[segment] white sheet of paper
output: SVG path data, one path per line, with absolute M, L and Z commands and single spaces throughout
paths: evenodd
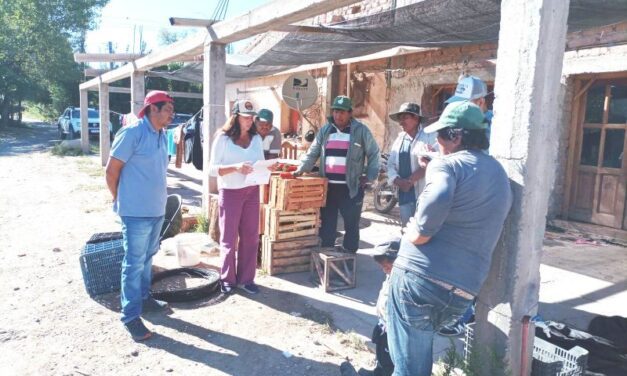
M 246 184 L 255 185 L 268 184 L 270 179 L 271 172 L 268 168 L 278 161 L 278 159 L 272 159 L 268 160 L 259 160 L 255 162 L 252 166 L 253 170 L 250 174 L 246 175 L 245 180 Z

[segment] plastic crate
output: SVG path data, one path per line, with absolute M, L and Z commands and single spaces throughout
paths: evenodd
M 120 290 L 122 261 L 124 257 L 123 239 L 118 239 L 103 242 L 86 244 L 83 248 L 79 259 L 85 287 L 89 295 L 93 296 Z
M 576 346 L 569 350 L 563 349 L 540 338 L 536 337 L 534 341 L 532 369 L 531 376 L 575 376 L 584 375 L 587 367 L 587 363 L 588 351 L 578 346 Z
M 474 322 L 465 325 L 465 330 L 463 344 L 463 356 L 464 362 L 468 367 L 470 359 L 474 337 Z
M 93 244 L 108 241 L 114 240 L 118 240 L 123 238 L 123 236 L 121 232 L 108 232 L 106 233 L 99 233 L 93 234 L 90 238 L 86 243 L 89 244 Z

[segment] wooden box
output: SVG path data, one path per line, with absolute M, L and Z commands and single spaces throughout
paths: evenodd
M 315 177 L 301 177 L 293 179 L 283 179 L 276 176 L 271 176 L 269 204 L 274 208 L 284 210 L 295 210 L 324 207 L 326 203 L 327 183 L 327 178 Z
M 270 183 L 266 184 L 262 184 L 259 186 L 260 200 L 260 204 L 268 204 L 269 200 L 270 190 Z
M 265 235 L 262 237 L 261 268 L 270 275 L 285 273 L 310 271 L 310 261 L 311 253 L 319 250 L 319 245 L 320 239 L 316 236 L 312 236 L 287 240 L 289 241 L 274 241 Z
M 333 291 L 352 288 L 356 287 L 356 255 L 354 254 L 335 252 L 331 249 L 327 249 L 311 253 L 311 267 L 312 279 L 320 284 L 325 292 Z
M 283 240 L 308 236 L 317 235 L 320 224 L 320 210 L 316 208 L 291 211 L 276 209 L 266 205 L 264 219 L 265 226 L 264 229 L 264 234 L 274 241 Z
M 259 235 L 263 235 L 265 231 L 265 219 L 266 215 L 265 213 L 268 206 L 269 205 L 264 204 L 260 204 L 259 211 Z

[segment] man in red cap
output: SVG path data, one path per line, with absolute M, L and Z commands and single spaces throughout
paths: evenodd
M 155 299 L 150 296 L 152 257 L 158 251 L 160 230 L 164 219 L 167 196 L 166 174 L 168 162 L 167 140 L 164 133 L 167 126 L 172 120 L 174 112 L 173 100 L 165 91 L 151 91 L 146 95 L 143 106 L 139 112 L 137 122 L 120 130 L 114 140 L 106 169 L 106 182 L 113 199 L 113 209 L 121 217 L 125 256 L 122 264 L 121 285 L 121 301 L 122 321 L 134 340 L 146 340 L 153 334 L 145 327 L 140 317 L 144 311 L 155 311 L 167 308 L 167 303 Z

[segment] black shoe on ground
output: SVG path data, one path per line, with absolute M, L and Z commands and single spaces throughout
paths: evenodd
M 231 294 L 233 290 L 233 287 L 230 285 L 226 283 L 221 283 L 221 290 L 222 294 Z
M 168 303 L 164 301 L 158 300 L 152 297 L 150 297 L 144 300 L 143 299 L 143 304 L 142 304 L 144 313 L 145 312 L 156 312 L 165 310 L 169 307 Z
M 259 290 L 258 286 L 254 283 L 248 283 L 250 284 L 240 285 L 237 287 L 252 295 L 258 294 L 260 290 Z
M 138 341 L 143 341 L 149 339 L 153 333 L 149 330 L 146 327 L 140 317 L 135 319 L 124 324 L 126 328 L 130 334 L 133 340 Z

